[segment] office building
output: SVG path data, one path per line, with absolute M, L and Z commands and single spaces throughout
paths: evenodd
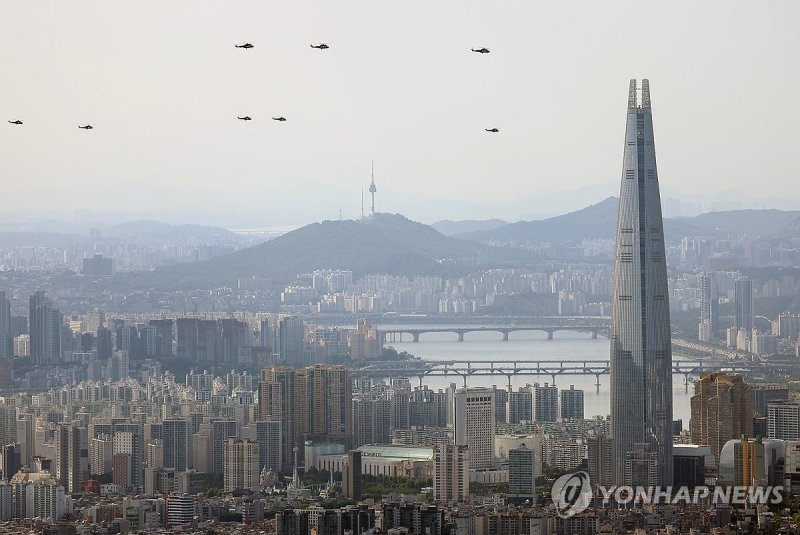
M 102 254 L 95 254 L 91 257 L 83 258 L 83 267 L 82 271 L 83 275 L 91 277 L 108 277 L 112 276 L 114 272 L 113 265 L 113 259 L 104 257 Z
M 470 469 L 485 469 L 491 466 L 493 457 L 495 436 L 495 414 L 493 390 L 489 388 L 465 388 L 455 391 L 453 402 L 454 409 L 453 413 L 454 437 L 455 444 L 466 445 L 469 450 Z
M 350 450 L 347 455 L 347 463 L 342 475 L 343 479 L 343 486 L 344 496 L 352 500 L 361 500 L 362 462 L 362 452 L 358 450 Z
M 769 403 L 776 402 L 788 401 L 788 387 L 784 384 L 780 384 L 760 383 L 751 385 L 754 415 L 766 417 Z
M 17 443 L 13 443 L 2 446 L 2 479 L 9 480 L 21 469 L 21 446 Z
M 454 502 L 463 502 L 469 495 L 469 449 L 466 445 L 442 444 L 434 447 L 433 458 L 433 493 L 434 501 L 442 505 L 448 505 Z
M 768 404 L 767 411 L 767 437 L 772 439 L 787 440 L 800 440 L 800 402 L 792 401 L 774 402 Z
M 167 496 L 166 501 L 166 509 L 167 527 L 173 527 L 190 524 L 194 521 L 196 514 L 196 510 L 195 497 L 187 494 L 182 494 L 174 493 Z
M 626 471 L 628 455 L 641 443 L 649 444 L 658 461 L 656 483 L 665 486 L 670 485 L 673 475 L 672 456 L 672 355 L 665 249 L 654 141 L 649 82 L 642 79 L 641 98 L 637 100 L 637 82 L 631 79 L 629 92 L 625 143 L 617 228 L 610 340 L 611 398 L 611 425 L 616 467 L 614 480 L 619 484 L 632 478 Z
M 298 316 L 287 316 L 280 319 L 278 326 L 278 355 L 282 362 L 289 366 L 302 366 L 306 364 L 305 353 L 306 346 L 305 341 L 305 328 L 303 320 Z
M 722 448 L 728 440 L 751 435 L 754 417 L 751 388 L 741 375 L 726 373 L 705 373 L 695 384 L 695 394 L 690 398 L 691 414 L 689 429 L 692 443 L 709 445 L 714 458 L 718 460 Z
M 571 384 L 569 390 L 560 390 L 560 416 L 562 420 L 579 420 L 584 419 L 584 390 L 576 389 Z
M 536 472 L 535 468 L 537 460 L 535 450 L 528 447 L 524 444 L 509 450 L 509 497 L 517 501 L 529 500 L 533 502 L 536 496 L 535 487 Z
M 686 486 L 692 488 L 699 486 L 705 485 L 705 478 L 706 468 L 713 468 L 717 465 L 713 461 L 713 457 L 709 446 L 704 445 L 684 444 L 677 444 L 673 446 L 673 462 L 674 472 L 673 483 L 674 487 Z M 707 460 L 710 461 L 707 466 Z

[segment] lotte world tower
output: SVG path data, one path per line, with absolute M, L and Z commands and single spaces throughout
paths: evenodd
M 636 80 L 630 80 L 626 130 L 617 227 L 610 349 L 611 375 L 611 433 L 613 438 L 615 483 L 619 485 L 671 485 L 673 477 L 672 438 L 672 389 L 670 323 L 664 237 L 654 139 L 649 82 L 644 78 L 639 91 Z

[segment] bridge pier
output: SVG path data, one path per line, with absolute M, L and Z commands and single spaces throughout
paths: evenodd
M 503 342 L 508 342 L 508 331 L 503 331 Z
M 458 332 L 458 340 L 459 342 L 463 342 L 464 340 L 464 332 Z
M 551 386 L 555 387 L 556 385 L 556 374 L 551 374 Z
M 463 375 L 463 387 L 466 388 L 467 388 L 467 375 Z
M 423 386 L 423 381 L 424 377 L 425 376 L 421 375 L 419 377 L 419 385 L 421 389 Z
M 593 330 L 592 331 L 592 339 L 597 339 L 598 335 L 598 331 L 599 330 L 595 329 Z
M 412 334 L 413 338 L 413 342 L 415 343 L 419 342 L 419 341 L 420 334 L 416 332 L 413 333 Z
M 596 382 L 595 385 L 598 390 L 599 390 L 601 385 L 600 380 L 600 374 L 595 374 L 596 378 Z
M 552 330 L 547 330 L 547 340 L 553 340 L 554 338 L 554 331 Z
M 684 384 L 686 392 L 688 392 L 689 386 L 689 373 L 684 373 Z

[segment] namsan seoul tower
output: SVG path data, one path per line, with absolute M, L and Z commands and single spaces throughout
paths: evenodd
M 610 339 L 611 429 L 614 450 L 615 484 L 671 486 L 673 478 L 672 438 L 672 363 L 670 322 L 664 237 L 654 139 L 649 82 L 643 78 L 639 97 L 636 79 L 630 81 L 627 114 L 627 119 L 617 224 Z

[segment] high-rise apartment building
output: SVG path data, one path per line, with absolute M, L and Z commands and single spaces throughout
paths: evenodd
M 554 385 L 550 386 L 547 382 L 542 385 L 535 383 L 532 389 L 532 397 L 533 403 L 532 410 L 534 422 L 555 422 L 558 418 L 558 388 Z
M 751 279 L 741 278 L 734 282 L 734 327 L 738 329 L 743 329 L 748 335 L 752 332 L 754 315 L 753 310 L 753 298 L 752 283 Z
M 465 388 L 455 391 L 453 403 L 454 443 L 467 446 L 469 450 L 470 468 L 476 469 L 490 468 L 493 459 L 495 438 L 495 414 L 493 390 L 489 388 Z
M 190 452 L 189 448 L 190 440 L 190 429 L 188 420 L 182 419 L 165 419 L 162 423 L 161 438 L 163 445 L 163 467 L 170 468 L 180 471 L 185 471 L 190 465 Z
M 259 388 L 259 410 L 261 419 L 281 422 L 282 452 L 282 462 L 284 466 L 293 466 L 293 450 L 296 444 L 298 434 L 296 426 L 295 385 L 295 372 L 293 368 L 285 367 L 271 367 L 262 370 Z
M 571 384 L 569 390 L 560 390 L 560 416 L 562 420 L 576 419 L 577 420 L 584 419 L 584 390 L 576 389 Z
M 295 446 L 301 446 L 306 440 L 339 442 L 348 447 L 351 441 L 352 423 L 352 382 L 347 369 L 342 366 L 331 366 L 318 365 L 305 368 L 274 367 L 262 369 L 262 377 L 260 385 L 260 417 L 264 420 L 280 421 L 282 425 L 281 432 L 283 443 L 283 464 L 290 467 L 293 462 L 292 452 Z
M 13 338 L 11 330 L 11 315 L 10 300 L 7 299 L 5 291 L 0 290 L 0 358 L 12 358 L 14 355 Z
M 442 444 L 434 448 L 433 466 L 434 470 L 433 483 L 433 494 L 435 502 L 443 505 L 447 505 L 454 502 L 463 502 L 469 494 L 469 449 L 466 445 L 452 444 Z
M 30 354 L 34 365 L 55 365 L 61 360 L 61 328 L 63 320 L 60 310 L 54 308 L 52 302 L 43 291 L 38 291 L 29 298 Z
M 211 444 L 211 472 L 217 474 L 224 474 L 225 463 L 224 458 L 225 446 L 229 438 L 239 438 L 239 422 L 235 420 L 218 420 L 211 422 L 211 434 L 210 438 Z
M 516 391 L 511 391 L 507 392 L 507 422 L 514 424 L 533 421 L 533 393 L 530 386 L 521 387 Z M 499 402 L 496 399 L 496 404 Z
M 587 443 L 587 465 L 590 481 L 594 488 L 599 488 L 599 486 L 610 486 L 614 484 L 615 472 L 615 464 L 613 443 L 612 439 L 603 433 L 600 433 L 588 438 Z
M 616 466 L 615 481 L 619 485 L 629 480 L 626 473 L 628 453 L 642 443 L 649 444 L 658 461 L 656 479 L 659 485 L 670 485 L 673 476 L 672 457 L 672 367 L 671 336 L 664 237 L 652 120 L 649 80 L 642 80 L 641 97 L 637 96 L 637 81 L 631 79 L 629 91 L 626 130 L 617 227 L 610 339 L 611 396 L 611 425 Z
M 255 492 L 259 491 L 259 446 L 257 442 L 247 439 L 230 438 L 225 441 L 224 450 L 224 489 L 226 493 L 239 489 L 249 490 Z
M 719 299 L 717 281 L 714 272 L 707 272 L 702 275 L 700 279 L 701 301 L 699 331 L 698 339 L 704 342 L 713 342 L 719 337 Z
M 712 454 L 718 462 L 721 450 L 727 441 L 752 434 L 754 416 L 751 387 L 746 383 L 741 375 L 725 373 L 705 373 L 695 384 L 695 395 L 691 397 L 691 417 L 689 427 L 692 443 L 697 444 L 705 444 L 710 446 Z

